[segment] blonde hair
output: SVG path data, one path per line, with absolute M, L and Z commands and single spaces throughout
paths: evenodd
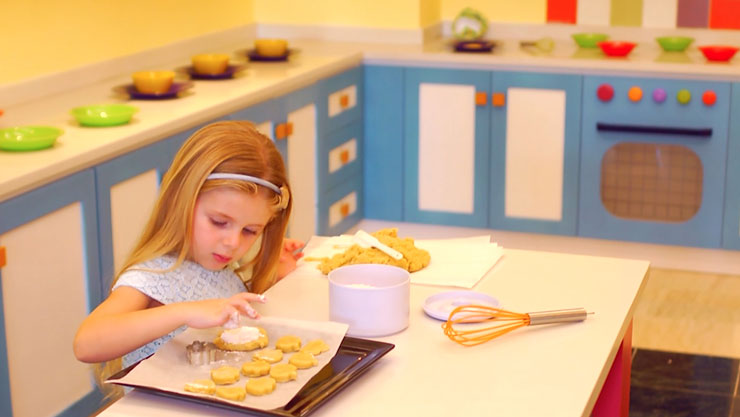
M 177 260 L 170 270 L 177 268 L 187 257 L 190 251 L 193 216 L 196 199 L 200 193 L 219 187 L 228 187 L 252 194 L 260 193 L 266 197 L 273 210 L 274 215 L 263 230 L 260 250 L 251 262 L 237 267 L 236 273 L 252 266 L 251 292 L 262 293 L 275 283 L 277 266 L 292 207 L 291 193 L 282 156 L 270 139 L 256 130 L 254 123 L 243 121 L 222 121 L 210 124 L 196 131 L 181 147 L 163 178 L 158 197 L 151 215 L 134 248 L 114 278 L 112 286 L 124 271 L 144 261 L 168 254 L 176 256 Z M 244 174 L 266 180 L 280 188 L 280 194 L 251 182 L 235 179 L 206 179 L 212 173 Z M 120 359 L 97 365 L 95 373 L 102 382 L 104 375 L 110 376 L 120 369 Z

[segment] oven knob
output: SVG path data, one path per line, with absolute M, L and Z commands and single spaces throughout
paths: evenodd
M 613 98 L 614 94 L 614 90 L 612 86 L 608 84 L 605 83 L 600 85 L 597 90 L 597 95 L 600 100 L 605 102 L 609 101 Z
M 667 98 L 667 94 L 665 90 L 661 88 L 656 88 L 653 92 L 652 96 L 654 101 L 658 103 L 660 103 L 664 102 Z
M 703 93 L 702 99 L 703 103 L 707 106 L 713 106 L 716 102 L 717 98 L 715 92 L 711 90 L 708 90 Z
M 677 101 L 681 104 L 687 104 L 690 102 L 691 98 L 691 94 L 689 90 L 685 89 L 682 89 L 678 91 L 677 96 Z
M 642 97 L 643 93 L 641 88 L 636 86 L 632 86 L 628 91 L 628 96 L 631 101 L 636 102 L 640 101 Z

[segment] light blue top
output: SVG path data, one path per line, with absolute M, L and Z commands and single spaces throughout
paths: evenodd
M 130 268 L 120 276 L 113 289 L 123 286 L 128 286 L 136 289 L 157 301 L 163 304 L 219 298 L 226 298 L 238 293 L 246 291 L 245 285 L 236 273 L 230 268 L 217 271 L 211 271 L 194 262 L 186 261 L 176 269 L 166 272 L 153 272 L 165 270 L 174 264 L 176 260 L 175 256 L 166 255 L 136 265 Z M 143 346 L 125 355 L 122 364 L 125 368 L 151 355 L 163 344 L 188 327 L 183 326 L 170 333 Z M 155 270 L 150 271 L 141 269 Z

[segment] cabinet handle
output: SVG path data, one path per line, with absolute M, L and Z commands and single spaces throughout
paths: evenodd
M 346 217 L 350 214 L 350 210 L 349 205 L 350 204 L 344 203 L 340 206 L 340 212 L 343 218 Z
M 4 246 L 0 246 L 0 268 L 4 267 L 7 263 L 5 262 L 7 261 L 6 254 L 6 249 Z
M 293 134 L 293 124 L 292 122 L 288 122 L 284 125 L 286 125 L 286 136 L 289 136 Z
M 287 128 L 286 123 L 281 123 L 276 125 L 275 130 L 275 136 L 276 140 L 282 140 L 286 138 L 287 136 Z
M 483 92 L 476 92 L 475 98 L 475 102 L 477 106 L 486 106 L 487 104 L 487 93 Z
M 617 124 L 598 122 L 597 123 L 596 127 L 598 131 L 629 133 L 659 134 L 680 135 L 710 137 L 713 132 L 713 128 L 681 128 L 658 126 L 637 125 Z
M 346 150 L 342 150 L 340 154 L 340 160 L 342 163 L 343 164 L 347 164 L 349 161 L 349 151 L 345 149 Z
M 497 107 L 501 107 L 505 106 L 506 99 L 505 98 L 505 94 L 503 93 L 493 93 L 492 96 L 492 106 Z
M 340 108 L 345 109 L 349 106 L 349 96 L 346 94 L 342 94 L 339 99 Z

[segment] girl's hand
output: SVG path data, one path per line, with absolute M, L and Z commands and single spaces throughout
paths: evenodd
M 299 249 L 305 246 L 304 242 L 295 239 L 285 238 L 283 242 L 283 246 L 279 260 L 277 274 L 278 280 L 281 279 L 291 272 L 296 269 L 297 261 L 303 256 L 303 252 L 295 252 Z
M 251 293 L 244 292 L 225 299 L 215 299 L 183 303 L 188 308 L 186 323 L 189 327 L 198 328 L 207 328 L 224 325 L 234 314 L 242 314 L 254 319 L 261 317 L 249 303 L 252 302 L 265 302 L 264 297 L 260 295 Z

